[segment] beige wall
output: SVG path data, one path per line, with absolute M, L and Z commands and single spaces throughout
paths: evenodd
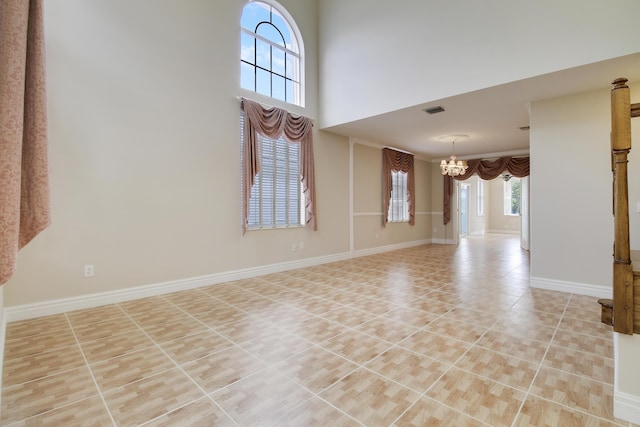
M 531 275 L 535 277 L 590 285 L 607 289 L 611 288 L 611 246 L 613 239 L 613 224 L 611 210 L 610 117 L 609 89 L 579 94 L 532 103 L 530 123 L 531 178 L 530 182 L 531 232 Z M 565 167 L 568 158 L 579 164 L 581 169 L 589 173 L 578 173 Z
M 490 189 L 489 206 L 489 221 L 488 228 L 490 232 L 519 234 L 521 227 L 521 220 L 520 216 L 516 216 L 504 215 L 504 182 L 501 177 L 485 182 Z
M 407 223 L 390 223 L 383 227 L 382 196 L 382 148 L 355 142 L 353 146 L 353 198 L 354 250 L 365 250 L 380 247 L 430 239 L 431 235 L 432 216 L 431 209 L 431 163 L 416 158 L 414 163 L 416 188 L 416 205 L 415 226 Z
M 277 102 L 243 92 L 239 87 L 239 21 L 244 3 L 233 0 L 188 0 L 181 2 L 158 0 L 150 14 L 145 0 L 61 0 L 45 5 L 52 171 L 53 224 L 19 254 L 17 275 L 4 287 L 7 307 L 65 299 L 266 266 L 348 253 L 350 246 L 349 140 L 314 128 L 319 231 L 297 228 L 282 230 L 249 231 L 243 238 L 240 227 L 239 96 L 248 95 L 271 105 Z M 367 249 L 423 240 L 431 237 L 431 164 L 418 160 L 416 164 L 417 213 L 415 227 L 396 223 L 382 229 L 380 216 L 359 216 L 354 219 L 354 248 Z M 318 53 L 316 0 L 281 0 L 303 33 L 306 65 L 306 106 L 292 111 L 314 118 L 318 124 Z M 380 150 L 355 149 L 355 202 L 357 212 L 381 212 Z M 95 277 L 83 278 L 83 265 L 95 267 Z M 292 244 L 306 243 L 304 250 L 291 251 Z
M 531 275 L 534 282 L 542 278 L 567 284 L 580 283 L 611 293 L 613 225 L 611 209 L 610 132 L 610 91 L 606 89 L 531 103 L 531 177 L 530 181 L 531 211 Z M 640 371 L 637 366 L 640 349 L 640 339 L 637 335 L 627 336 L 616 336 L 616 384 L 614 409 L 619 410 L 625 406 L 620 404 L 621 397 L 626 398 L 627 407 L 626 420 L 632 412 L 637 418 L 637 409 L 640 398 Z M 632 249 L 638 249 L 638 215 L 633 207 L 640 198 L 640 167 L 634 167 L 640 157 L 637 149 L 640 145 L 638 119 L 632 119 L 632 143 L 636 151 L 631 153 L 629 173 L 629 197 L 632 209 L 630 215 Z M 590 173 L 577 174 L 563 167 L 566 158 L 570 158 Z M 632 102 L 640 102 L 640 83 L 631 84 Z
M 19 254 L 17 275 L 5 285 L 5 305 L 12 306 L 116 290 L 346 252 L 349 247 L 348 183 L 349 157 L 348 140 L 314 129 L 319 232 L 303 228 L 249 232 L 242 238 L 240 226 L 239 127 L 239 23 L 243 2 L 232 0 L 155 1 L 151 12 L 147 0 L 61 0 L 45 4 L 50 132 L 53 224 Z M 302 30 L 306 56 L 306 115 L 317 119 L 317 26 L 315 0 L 282 0 Z M 83 278 L 83 266 L 88 263 L 95 266 L 95 277 Z M 305 250 L 291 252 L 291 244 L 305 241 Z
M 640 26 L 636 23 L 640 12 L 640 2 L 629 0 L 592 1 L 566 0 L 555 2 L 528 2 L 459 0 L 450 2 L 434 0 L 407 1 L 369 0 L 323 0 L 318 3 L 321 67 L 322 126 L 331 126 L 472 91 L 634 53 L 640 51 Z

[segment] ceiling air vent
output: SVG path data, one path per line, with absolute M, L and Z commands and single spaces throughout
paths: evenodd
M 445 111 L 444 107 L 440 106 L 436 106 L 434 107 L 426 108 L 424 111 L 429 114 L 435 114 L 440 113 Z

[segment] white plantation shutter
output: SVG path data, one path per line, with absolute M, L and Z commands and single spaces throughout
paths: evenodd
M 408 194 L 407 181 L 408 174 L 398 171 L 392 171 L 392 184 L 391 199 L 389 204 L 388 219 L 389 222 L 407 222 L 409 218 Z
M 256 175 L 249 202 L 248 229 L 290 227 L 304 225 L 304 211 L 301 204 L 303 199 L 302 195 L 300 169 L 300 145 L 296 143 L 290 143 L 282 137 L 274 139 L 258 134 L 258 148 L 261 171 Z M 243 140 L 244 120 L 244 112 L 241 116 L 241 140 Z

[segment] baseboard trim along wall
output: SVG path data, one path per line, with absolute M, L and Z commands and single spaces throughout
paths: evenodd
M 269 274 L 349 259 L 352 255 L 348 252 L 331 255 L 304 259 L 212 274 L 203 276 L 159 283 L 99 293 L 22 305 L 5 307 L 5 318 L 7 322 L 23 320 L 71 311 L 90 308 L 142 298 L 161 295 L 176 292 Z
M 614 417 L 631 422 L 631 423 L 640 425 L 640 397 L 638 396 L 614 390 L 613 407 Z
M 423 240 L 418 240 L 414 241 L 382 246 L 379 246 L 371 248 L 355 250 L 352 257 L 368 256 L 391 251 L 429 244 L 432 243 L 432 239 L 425 239 Z
M 485 233 L 496 234 L 503 234 L 516 235 L 520 235 L 521 233 L 520 229 L 489 229 L 485 231 L 487 232 Z
M 606 287 L 589 284 L 549 279 L 545 278 L 535 277 L 531 276 L 530 279 L 530 287 L 551 290 L 573 293 L 575 294 L 591 296 L 601 298 L 612 298 L 612 289 Z
M 304 259 L 249 268 L 178 280 L 140 286 L 112 291 L 22 305 L 5 307 L 3 321 L 10 322 L 30 319 L 43 316 L 58 314 L 70 311 L 90 308 L 142 298 L 155 296 L 207 286 L 300 268 L 308 267 L 369 255 L 422 245 L 431 243 L 431 239 L 427 239 L 366 249 L 357 250 L 352 253 L 346 252 L 325 256 Z

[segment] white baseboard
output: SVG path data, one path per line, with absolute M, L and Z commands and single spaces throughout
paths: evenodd
M 506 229 L 490 229 L 486 230 L 486 233 L 495 234 L 503 234 L 520 235 L 520 230 Z
M 432 243 L 432 239 L 424 239 L 396 244 L 381 246 L 366 249 L 354 250 L 353 257 L 367 256 L 401 249 L 424 245 Z
M 640 396 L 638 396 L 622 392 L 616 390 L 614 393 L 613 406 L 613 413 L 614 417 L 631 422 L 631 423 L 640 425 Z
M 447 239 L 433 238 L 435 239 L 431 239 L 431 243 L 436 244 L 455 244 L 455 241 L 452 239 Z
M 352 256 L 346 252 L 331 255 L 273 264 L 219 273 L 203 276 L 159 283 L 112 291 L 22 305 L 5 307 L 3 321 L 10 322 L 57 314 L 75 310 L 90 308 L 147 297 L 155 296 L 207 286 L 300 268 L 308 267 L 348 259 Z M 2 326 L 2 333 L 6 330 Z
M 531 276 L 530 279 L 530 285 L 532 288 L 536 288 L 566 292 L 582 295 L 586 295 L 601 298 L 612 298 L 612 289 L 607 287 L 581 283 L 549 279 L 545 278 L 535 277 Z

